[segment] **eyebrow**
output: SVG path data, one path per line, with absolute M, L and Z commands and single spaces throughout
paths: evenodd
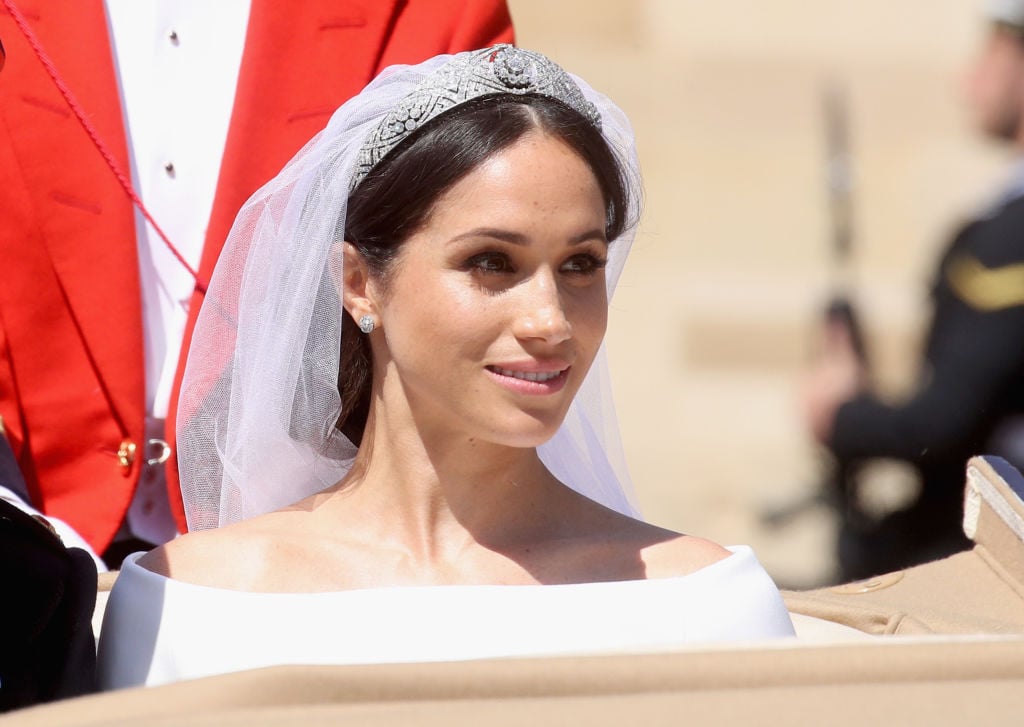
M 455 236 L 448 241 L 452 243 L 471 238 L 480 237 L 488 237 L 516 245 L 526 246 L 530 244 L 528 239 L 524 234 L 498 228 L 482 227 L 473 229 Z M 571 237 L 568 241 L 568 245 L 577 245 L 589 240 L 597 239 L 607 244 L 604 230 L 595 228 Z

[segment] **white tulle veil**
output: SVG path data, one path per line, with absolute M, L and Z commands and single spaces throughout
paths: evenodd
M 248 200 L 235 221 L 217 265 L 195 329 L 181 391 L 177 423 L 181 485 L 190 530 L 216 527 L 280 508 L 338 482 L 348 471 L 356 449 L 334 426 L 341 409 L 338 380 L 343 308 L 331 276 L 345 219 L 349 189 L 362 145 L 393 106 L 454 56 L 440 56 L 418 65 L 390 67 L 334 113 L 327 127 L 314 138 L 275 177 Z M 543 462 L 563 482 L 585 495 L 623 513 L 636 514 L 613 403 L 605 352 L 603 346 L 555 438 L 538 448 Z M 577 77 L 571 77 L 600 114 L 603 135 L 625 169 L 635 206 L 639 197 L 639 175 L 632 130 L 623 112 Z M 606 281 L 610 298 L 636 232 L 631 225 L 611 246 Z

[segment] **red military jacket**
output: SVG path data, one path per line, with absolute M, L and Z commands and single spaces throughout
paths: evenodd
M 0 78 L 0 415 L 37 507 L 70 523 L 101 553 L 111 541 L 125 516 L 140 472 L 145 418 L 144 349 L 134 214 L 129 199 L 4 8 L 0 6 L 0 35 L 8 56 Z M 200 268 L 200 277 L 208 280 L 239 206 L 325 125 L 332 112 L 390 64 L 419 62 L 436 54 L 461 51 L 512 40 L 511 21 L 504 0 L 304 0 L 300 2 L 253 0 L 233 111 Z M 130 168 L 103 0 L 18 0 L 17 4 L 66 83 L 123 170 Z M 171 444 L 178 386 L 202 295 L 194 294 L 165 437 Z M 168 470 L 168 490 L 182 530 L 185 526 L 174 457 Z

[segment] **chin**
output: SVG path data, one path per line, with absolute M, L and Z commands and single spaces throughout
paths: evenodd
M 495 428 L 492 440 L 506 446 L 525 449 L 539 447 L 553 438 L 564 420 L 564 413 L 560 416 L 550 416 L 539 418 L 521 413 L 515 417 L 515 421 L 507 420 L 508 425 L 500 428 Z

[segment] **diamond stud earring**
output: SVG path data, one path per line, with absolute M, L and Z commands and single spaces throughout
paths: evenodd
M 361 331 L 365 334 L 371 333 L 375 328 L 375 321 L 373 317 L 369 315 L 364 315 L 359 318 L 358 325 Z

